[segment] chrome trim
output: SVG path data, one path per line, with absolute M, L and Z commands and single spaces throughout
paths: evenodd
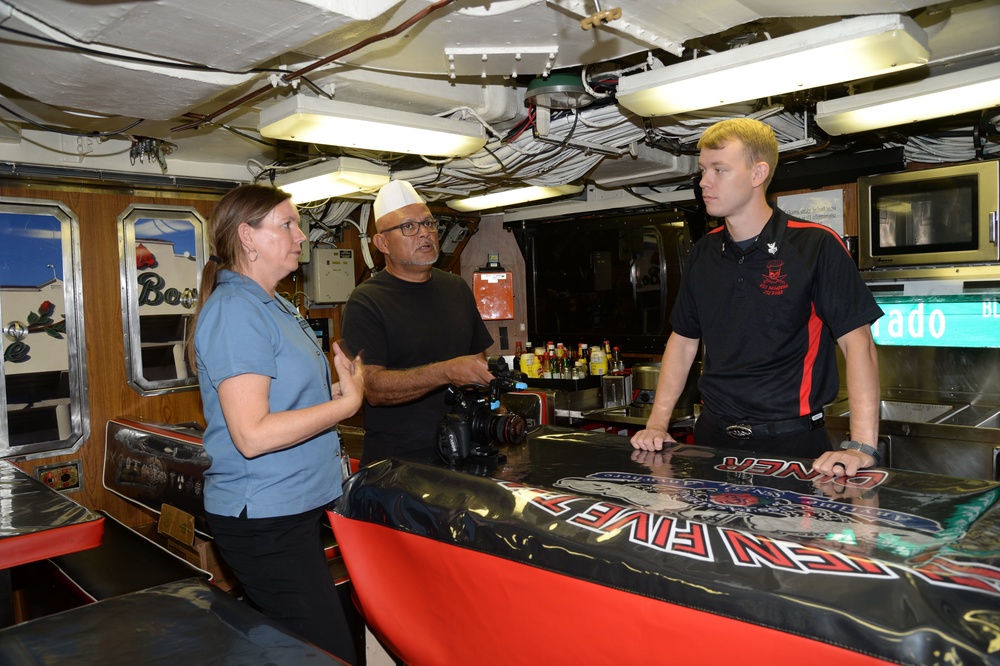
M 198 389 L 198 384 L 196 376 L 173 379 L 148 379 L 145 375 L 142 359 L 142 345 L 138 296 L 138 269 L 136 263 L 136 246 L 135 223 L 142 218 L 152 218 L 182 220 L 190 223 L 194 229 L 196 253 L 195 262 L 196 274 L 195 281 L 199 288 L 203 268 L 208 256 L 206 233 L 206 222 L 195 208 L 189 206 L 132 204 L 118 217 L 119 247 L 121 279 L 121 304 L 125 353 L 126 377 L 129 386 L 144 396 Z

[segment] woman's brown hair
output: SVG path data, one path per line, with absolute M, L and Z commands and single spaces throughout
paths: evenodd
M 194 334 L 201 309 L 216 287 L 218 270 L 225 269 L 241 272 L 245 259 L 238 233 L 239 225 L 245 222 L 256 230 L 275 207 L 290 198 L 291 194 L 274 187 L 256 184 L 238 186 L 222 197 L 209 220 L 208 233 L 211 256 L 203 268 L 196 309 L 189 326 L 186 344 L 186 356 L 193 372 L 197 373 L 196 355 L 194 344 Z

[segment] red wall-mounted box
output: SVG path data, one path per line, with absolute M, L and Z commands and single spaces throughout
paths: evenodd
M 475 272 L 473 276 L 473 290 L 479 311 L 484 320 L 501 320 L 514 318 L 513 277 L 512 272 Z

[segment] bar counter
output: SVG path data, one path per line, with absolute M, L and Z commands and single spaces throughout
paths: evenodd
M 353 475 L 331 520 L 362 608 L 372 628 L 406 663 L 703 663 L 780 664 L 817 663 L 862 664 L 1000 663 L 1000 483 L 896 470 L 867 470 L 848 480 L 811 473 L 811 462 L 682 444 L 660 454 L 634 452 L 625 437 L 545 425 L 531 433 L 526 444 L 500 449 L 507 461 L 460 470 L 394 460 L 379 462 Z

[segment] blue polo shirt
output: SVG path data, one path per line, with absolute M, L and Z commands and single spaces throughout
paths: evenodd
M 198 375 L 207 428 L 202 442 L 212 462 L 205 475 L 204 500 L 206 511 L 219 515 L 238 516 L 246 506 L 248 519 L 299 514 L 328 504 L 341 495 L 340 440 L 335 430 L 329 430 L 293 447 L 247 459 L 235 447 L 219 403 L 218 387 L 225 379 L 247 373 L 271 377 L 269 400 L 271 413 L 304 408 L 331 400 L 331 376 L 328 361 L 295 308 L 285 299 L 267 294 L 256 282 L 235 272 L 223 270 L 218 274 L 216 287 L 197 318 L 195 337 Z

